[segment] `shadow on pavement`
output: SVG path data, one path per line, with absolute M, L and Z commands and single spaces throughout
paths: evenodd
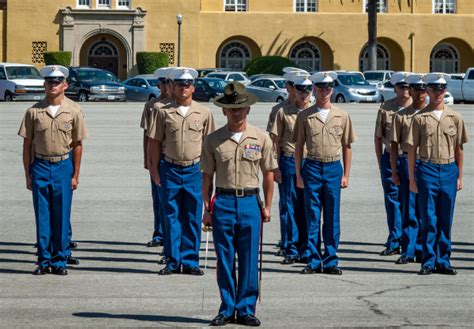
M 92 318 L 120 319 L 126 319 L 142 321 L 157 322 L 165 322 L 184 323 L 188 323 L 209 324 L 211 321 L 196 318 L 175 316 L 154 315 L 138 314 L 115 314 L 95 312 L 79 312 L 71 314 L 77 317 Z

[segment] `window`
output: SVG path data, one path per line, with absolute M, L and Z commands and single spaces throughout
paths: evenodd
M 242 42 L 238 41 L 232 41 L 224 46 L 222 49 L 219 57 L 220 59 L 219 67 L 229 69 L 240 71 L 250 62 L 251 58 L 251 54 L 250 50 L 248 46 Z
M 111 4 L 110 5 L 111 0 L 97 0 L 97 7 L 100 8 L 110 8 Z
M 90 5 L 90 0 L 77 0 L 77 8 L 90 8 L 91 4 Z
M 47 42 L 45 41 L 33 41 L 32 44 L 32 63 L 44 63 L 44 59 L 43 55 L 47 50 Z
M 438 14 L 454 14 L 456 11 L 456 0 L 433 0 L 433 13 Z
M 376 5 L 377 13 L 386 13 L 387 11 L 387 7 L 386 0 L 376 0 Z M 364 0 L 364 12 L 367 13 L 368 13 L 368 8 L 369 0 Z
M 317 10 L 317 0 L 294 0 L 294 8 L 295 12 L 316 12 Z
M 430 71 L 434 72 L 457 73 L 459 68 L 459 58 L 457 50 L 451 45 L 446 43 L 441 43 L 434 48 L 431 54 L 430 61 Z
M 131 3 L 130 5 L 131 0 L 117 0 L 117 8 L 120 9 L 130 9 L 131 7 Z
M 290 60 L 294 62 L 297 66 L 310 72 L 315 71 L 319 71 L 321 62 L 320 53 L 319 49 L 313 44 L 308 41 L 297 44 L 290 52 Z
M 224 5 L 225 7 L 225 11 L 235 11 L 233 12 L 247 11 L 247 0 L 223 0 L 225 1 Z
M 390 70 L 390 57 L 388 51 L 382 44 L 378 43 L 377 46 L 377 59 L 376 70 Z M 368 47 L 366 44 L 361 53 L 359 60 L 359 68 L 361 72 L 369 70 L 369 66 Z

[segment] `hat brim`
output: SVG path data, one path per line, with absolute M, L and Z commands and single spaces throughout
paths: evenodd
M 225 100 L 225 95 L 215 98 L 213 102 L 216 106 L 224 108 L 242 108 L 250 106 L 258 102 L 258 98 L 255 94 L 246 92 L 248 93 L 244 94 L 247 96 L 245 101 L 244 102 L 235 104 L 236 103 L 227 103 Z

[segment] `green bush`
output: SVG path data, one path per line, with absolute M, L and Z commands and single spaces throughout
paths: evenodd
M 137 52 L 136 57 L 137 65 L 139 74 L 152 74 L 157 69 L 163 67 L 167 67 L 169 63 L 169 55 L 165 53 L 153 52 Z
M 57 51 L 55 52 L 45 52 L 43 55 L 45 65 L 61 65 L 65 67 L 69 67 L 71 63 L 72 55 L 72 53 L 68 51 Z
M 282 69 L 287 66 L 298 67 L 291 61 L 287 57 L 276 56 L 264 56 L 255 58 L 246 66 L 244 70 L 248 75 L 261 74 L 271 74 L 282 75 L 283 73 Z

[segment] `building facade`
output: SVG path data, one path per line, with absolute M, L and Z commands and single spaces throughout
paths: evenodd
M 0 61 L 31 63 L 43 67 L 42 55 L 44 51 L 72 51 L 72 66 L 95 66 L 108 69 L 123 79 L 136 73 L 136 51 L 160 51 L 169 53 L 171 66 L 176 65 L 179 47 L 181 65 L 199 68 L 208 67 L 222 67 L 240 70 L 253 58 L 264 55 L 280 55 L 290 58 L 299 66 L 311 71 L 333 69 L 364 70 L 368 67 L 367 50 L 367 0 L 40 0 L 0 0 L 0 43 L 2 47 Z M 474 65 L 474 0 L 378 0 L 378 69 L 404 70 L 418 72 L 441 71 L 450 73 L 461 72 Z M 179 12 L 183 18 L 180 28 L 181 41 L 178 46 L 178 27 L 176 16 Z

